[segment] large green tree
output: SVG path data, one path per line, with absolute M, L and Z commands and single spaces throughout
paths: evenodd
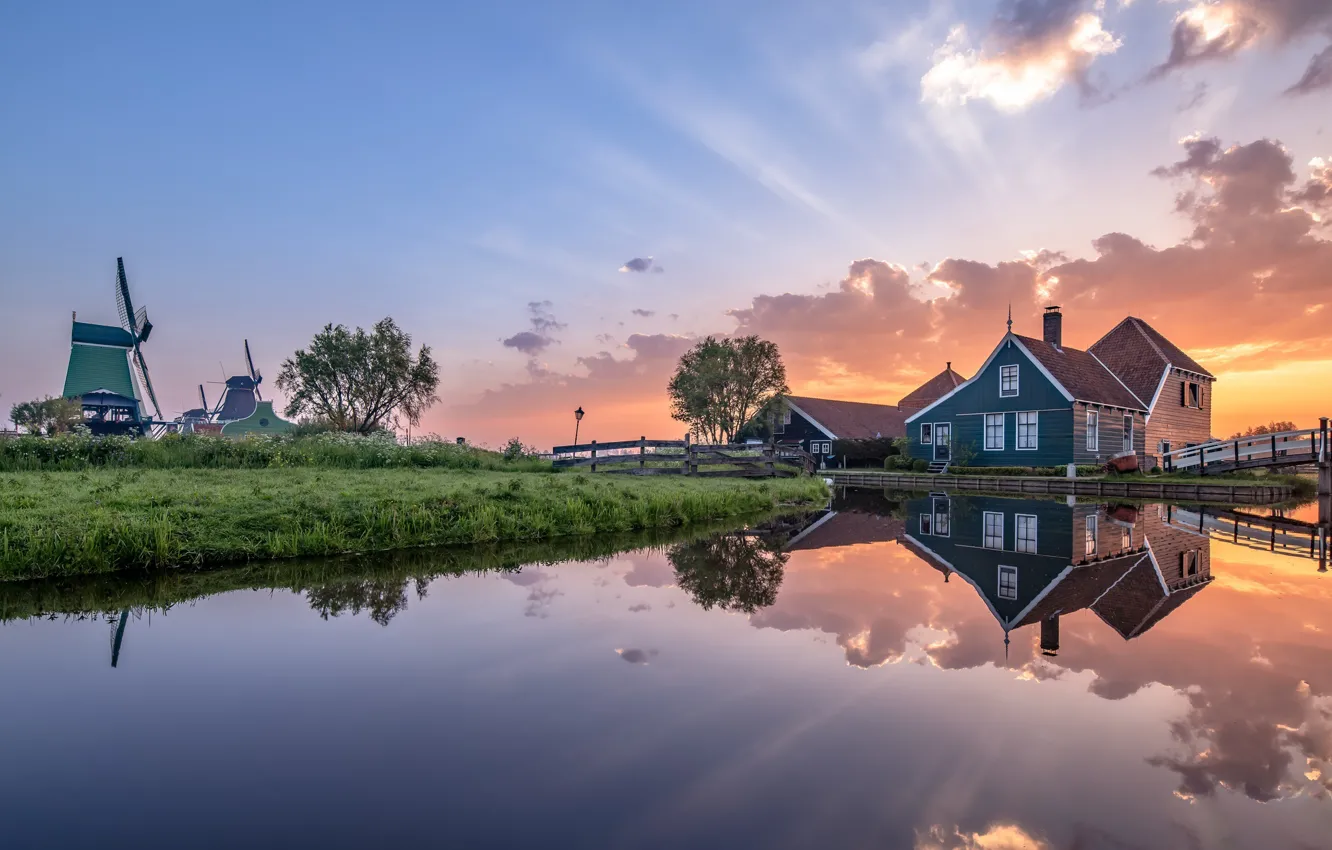
M 759 411 L 771 407 L 789 392 L 784 366 L 777 345 L 756 336 L 722 339 L 708 336 L 683 355 L 668 386 L 673 418 L 685 422 L 701 438 L 713 443 L 730 443 Z
M 49 396 L 43 399 L 15 404 L 11 407 L 10 418 L 17 427 L 25 429 L 28 433 L 49 435 L 70 431 L 74 426 L 83 422 L 82 407 L 78 400 Z
M 788 555 L 783 552 L 777 540 L 740 533 L 728 533 L 677 545 L 667 552 L 668 561 L 675 569 L 677 586 L 686 591 L 696 603 L 707 610 L 717 606 L 724 610 L 751 613 L 775 603 Z
M 275 384 L 291 398 L 285 412 L 289 417 L 305 414 L 324 420 L 340 430 L 366 434 L 384 427 L 398 417 L 417 425 L 423 412 L 437 400 L 438 365 L 432 358 L 429 346 L 422 345 L 413 356 L 410 335 L 402 331 L 390 317 L 377 322 L 369 334 L 359 327 L 353 332 L 342 325 L 328 325 L 314 337 L 308 349 L 300 350 L 284 362 Z

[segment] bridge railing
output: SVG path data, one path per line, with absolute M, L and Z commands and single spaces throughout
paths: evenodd
M 1326 434 L 1320 428 L 1314 428 L 1236 438 L 1223 441 L 1215 441 L 1172 451 L 1163 454 L 1163 466 L 1168 471 L 1204 471 L 1214 467 L 1229 469 L 1250 467 L 1291 465 L 1318 462 L 1328 450 Z
M 644 437 L 634 440 L 589 443 L 553 447 L 550 457 L 555 467 L 585 469 L 591 472 L 609 472 L 646 475 L 677 474 L 702 476 L 769 477 L 814 472 L 814 457 L 798 448 L 767 444 L 752 445 L 742 444 L 711 445 L 694 443 L 687 434 L 683 440 L 654 440 Z M 720 467 L 701 471 L 699 467 Z

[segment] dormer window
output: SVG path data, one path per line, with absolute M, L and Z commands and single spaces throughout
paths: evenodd
M 1003 365 L 1000 370 L 1000 397 L 1016 397 L 1019 393 L 1019 368 L 1017 364 Z

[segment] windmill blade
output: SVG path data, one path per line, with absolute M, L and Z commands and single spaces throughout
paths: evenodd
M 262 376 L 255 367 L 248 342 L 248 338 L 244 342 L 245 357 L 250 376 L 254 383 L 254 391 L 257 399 L 263 400 L 258 388 L 258 386 L 262 381 Z
M 200 408 L 207 414 L 209 407 L 207 403 L 203 384 L 199 384 L 198 387 L 200 403 Z
M 138 330 L 138 339 L 140 342 L 145 341 L 149 338 L 153 326 L 148 317 L 146 308 L 142 307 L 136 312 L 135 324 Z
M 163 420 L 163 416 L 152 385 L 146 362 L 136 341 L 134 348 L 134 361 L 145 391 L 153 407 L 157 420 Z
M 131 298 L 126 274 L 124 269 L 123 258 L 117 258 L 117 283 L 116 290 L 118 311 L 123 326 L 137 342 L 139 338 L 138 326 L 136 322 L 136 316 Z

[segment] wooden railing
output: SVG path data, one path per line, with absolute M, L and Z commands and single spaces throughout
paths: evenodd
M 1163 466 L 1168 471 L 1196 471 L 1204 474 L 1252 468 L 1289 466 L 1328 462 L 1328 430 L 1325 425 L 1315 428 L 1236 438 L 1224 441 L 1216 441 L 1172 451 L 1163 455 Z
M 813 456 L 800 449 L 769 444 L 757 445 L 714 445 L 693 443 L 687 434 L 683 440 L 654 440 L 643 437 L 632 440 L 557 446 L 552 449 L 551 456 L 555 468 L 574 468 L 597 472 L 645 475 L 685 475 L 707 477 L 767 477 L 790 476 L 813 472 L 816 466 Z

